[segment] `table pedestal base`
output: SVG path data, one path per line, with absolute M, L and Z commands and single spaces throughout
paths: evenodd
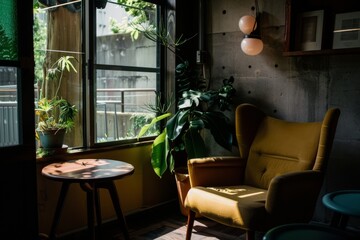
M 302 224 L 289 224 L 276 227 L 268 231 L 264 236 L 263 240 L 304 240 L 308 239 L 325 240 L 355 240 L 355 238 L 347 233 L 338 229 L 331 228 L 326 226 L 314 225 L 306 224 Z

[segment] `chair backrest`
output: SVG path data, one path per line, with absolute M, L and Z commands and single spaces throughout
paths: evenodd
M 236 131 L 241 157 L 247 158 L 247 163 L 244 182 L 245 184 L 265 189 L 267 189 L 273 177 L 286 173 L 296 171 L 309 170 L 324 171 L 331 149 L 340 112 L 338 108 L 329 109 L 322 122 L 291 122 L 278 119 L 268 116 L 254 105 L 248 104 L 240 104 L 236 110 Z

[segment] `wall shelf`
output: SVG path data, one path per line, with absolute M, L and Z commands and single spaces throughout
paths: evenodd
M 350 48 L 332 49 L 333 44 L 335 16 L 339 13 L 344 13 L 360 11 L 360 0 L 344 0 L 340 1 L 336 0 L 286 0 L 285 13 L 285 41 L 283 55 L 288 57 L 295 56 L 305 56 L 326 55 L 349 54 L 360 54 L 360 48 Z M 324 10 L 323 26 L 321 46 L 320 50 L 302 50 L 298 43 L 300 29 L 299 28 L 299 16 L 306 12 L 317 11 L 319 10 Z
M 303 56 L 326 55 L 332 55 L 351 54 L 360 54 L 360 48 L 349 48 L 345 49 L 327 49 L 308 51 L 285 51 L 283 52 L 283 56 L 289 57 L 294 56 Z

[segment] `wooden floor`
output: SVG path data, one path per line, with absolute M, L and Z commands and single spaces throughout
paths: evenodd
M 181 214 L 177 200 L 158 207 L 149 209 L 136 213 L 131 214 L 126 216 L 126 220 L 130 237 L 131 240 L 184 240 L 186 235 L 186 227 L 187 217 Z M 197 218 L 195 221 L 192 234 L 192 240 L 245 240 L 244 231 L 238 229 L 225 226 L 205 218 Z M 102 224 L 101 228 L 97 229 L 97 240 L 124 240 L 124 238 L 117 220 Z M 89 240 L 87 229 L 85 230 L 62 236 L 57 236 L 57 240 Z M 256 240 L 263 240 L 263 233 L 256 233 Z M 354 231 L 355 239 L 359 239 L 360 233 L 359 231 Z M 45 236 L 41 236 L 41 240 L 49 239 Z
M 180 213 L 179 206 L 175 202 L 160 207 L 133 214 L 126 216 L 127 223 L 131 240 L 184 240 L 186 233 L 186 224 L 187 218 Z M 237 229 L 224 226 L 204 218 L 197 218 L 194 224 L 192 240 L 214 240 L 218 239 L 225 240 L 245 239 L 244 231 Z M 102 225 L 97 234 L 97 239 L 106 240 L 124 240 L 123 235 L 116 221 L 113 221 Z M 59 240 L 88 240 L 86 230 L 78 233 L 65 236 L 58 237 Z M 257 239 L 262 239 L 262 236 L 257 236 Z

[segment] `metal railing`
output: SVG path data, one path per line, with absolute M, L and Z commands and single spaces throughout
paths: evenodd
M 15 102 L 0 102 L 0 146 L 6 146 L 17 145 L 19 142 L 19 135 L 18 118 L 17 103 Z
M 130 114 L 122 114 L 125 113 L 132 113 L 139 112 L 139 105 L 142 106 L 142 102 L 146 100 L 141 100 L 141 98 L 146 98 L 147 95 L 143 96 L 135 95 L 137 96 L 126 96 L 127 93 L 155 93 L 157 89 L 149 88 L 114 88 L 110 89 L 97 89 L 97 121 L 100 122 L 100 117 L 103 116 L 104 119 L 101 122 L 104 123 L 104 130 L 101 130 L 101 124 L 98 123 L 97 135 L 98 139 L 101 136 L 106 136 L 112 139 L 119 139 L 119 137 L 125 137 L 128 124 L 130 116 Z M 115 93 L 115 95 L 106 95 L 102 96 L 98 93 Z M 125 98 L 126 99 L 134 100 L 135 97 L 135 101 L 130 101 L 126 102 Z M 119 122 L 119 116 L 123 118 L 120 124 Z M 112 119 L 113 123 L 111 125 L 109 120 Z M 110 124 L 113 128 L 110 132 Z M 155 100 L 155 94 L 154 97 Z
M 126 121 L 129 121 L 129 114 L 125 117 L 124 112 L 139 112 L 139 107 L 148 95 L 141 96 L 141 95 L 126 96 L 127 93 L 155 93 L 157 89 L 149 88 L 114 88 L 112 89 L 97 89 L 97 119 L 103 118 L 104 128 L 104 132 L 101 132 L 100 135 L 113 136 L 114 139 L 121 137 L 121 132 L 124 132 L 127 126 Z M 19 144 L 18 134 L 19 136 L 18 117 L 18 111 L 16 99 L 17 93 L 16 86 L 0 86 L 0 146 L 7 146 Z M 119 125 L 119 117 L 128 118 L 120 123 Z M 109 124 L 111 118 L 113 128 L 111 132 Z M 126 103 L 126 99 L 132 100 Z M 114 95 L 107 95 L 111 93 Z M 144 97 L 144 99 L 140 98 Z

